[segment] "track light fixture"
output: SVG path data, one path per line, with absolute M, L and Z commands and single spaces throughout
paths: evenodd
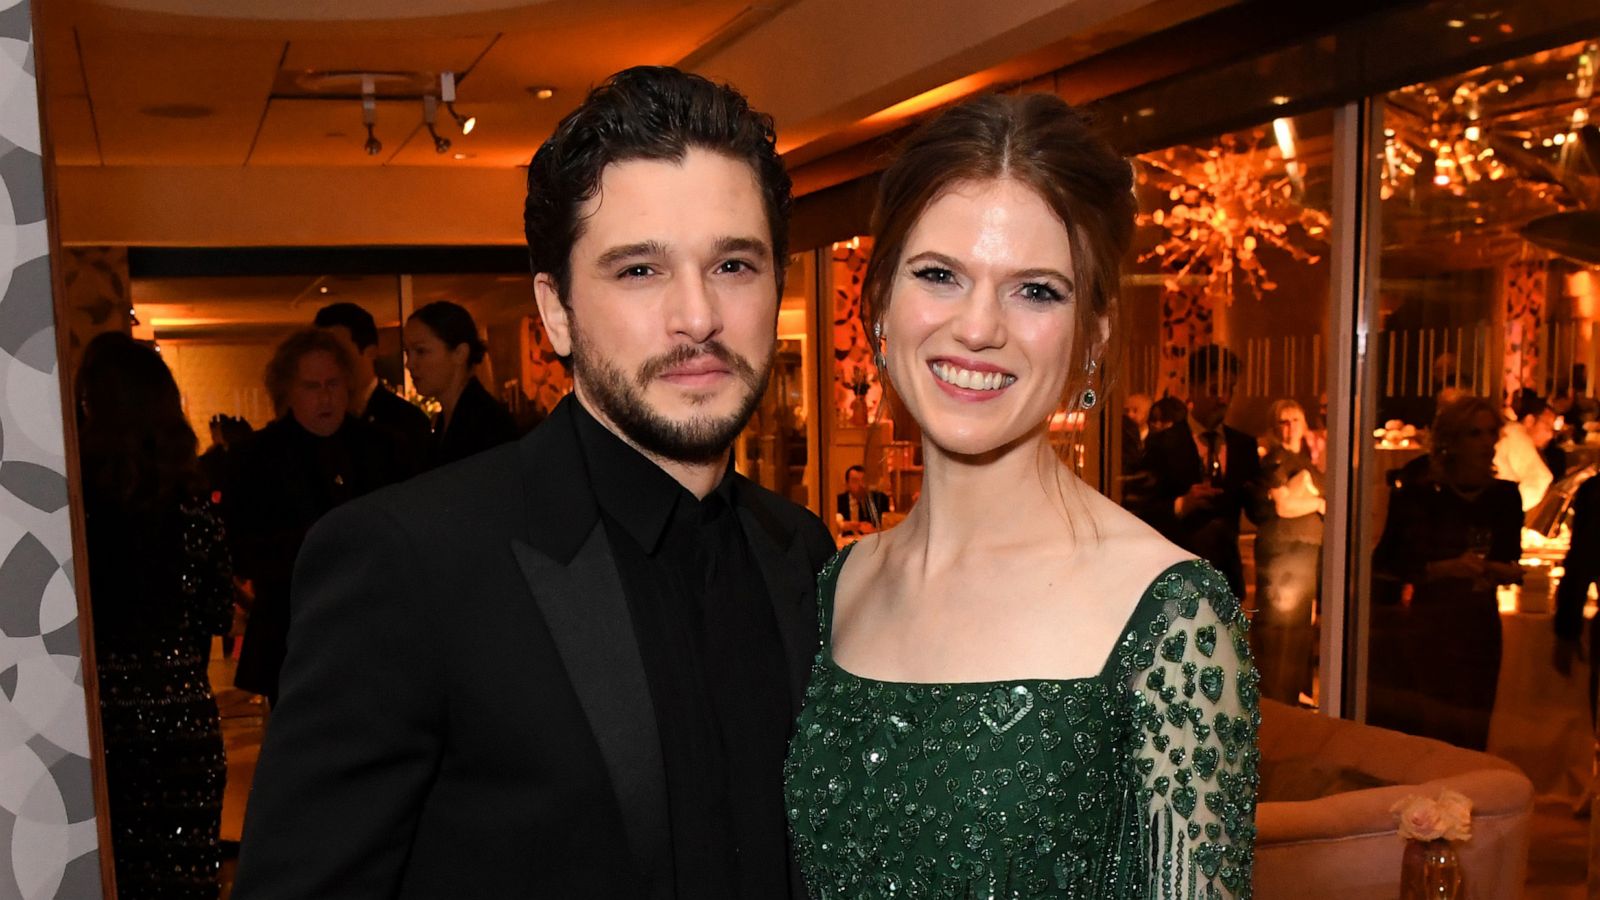
M 463 116 L 454 108 L 456 80 L 453 72 L 445 72 L 440 74 L 440 96 L 449 115 L 455 120 L 463 135 L 469 135 L 474 129 L 477 121 L 475 116 Z
M 439 135 L 435 126 L 438 100 L 432 94 L 423 96 L 424 123 L 434 143 L 436 153 L 443 154 L 451 148 L 451 141 Z
M 374 129 L 376 118 L 376 101 L 374 80 L 371 76 L 362 76 L 362 114 L 367 136 L 364 146 L 364 150 L 368 155 L 375 156 L 381 152 L 382 144 L 375 136 Z

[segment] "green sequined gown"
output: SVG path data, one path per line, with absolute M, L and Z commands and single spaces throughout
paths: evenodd
M 834 558 L 818 577 L 823 641 L 785 768 L 787 812 L 797 855 L 812 898 L 898 898 L 1245 898 L 1250 892 L 1257 771 L 1257 676 L 1250 663 L 1246 620 L 1222 575 L 1202 561 L 1183 562 L 1166 570 L 1145 591 L 1101 673 L 1091 678 L 948 684 L 891 683 L 856 677 L 834 664 L 829 643 L 834 589 L 848 549 Z

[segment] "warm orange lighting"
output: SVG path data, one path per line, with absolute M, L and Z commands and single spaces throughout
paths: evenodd
M 860 124 L 872 126 L 901 121 L 958 100 L 984 87 L 988 81 L 981 75 L 971 75 L 932 89 L 890 106 L 861 120 Z

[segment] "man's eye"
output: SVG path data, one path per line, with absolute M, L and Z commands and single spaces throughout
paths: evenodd
M 912 271 L 913 276 L 930 283 L 944 285 L 956 283 L 956 276 L 952 271 L 946 268 L 935 266 L 926 266 Z
M 736 259 L 723 261 L 719 265 L 717 271 L 724 273 L 731 274 L 743 272 L 752 272 L 756 271 L 755 267 L 747 261 Z
M 626 266 L 618 275 L 623 278 L 644 278 L 649 276 L 655 272 L 651 266 L 643 264 Z

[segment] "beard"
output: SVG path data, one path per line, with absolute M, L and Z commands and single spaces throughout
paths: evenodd
M 684 345 L 643 362 L 631 377 L 599 353 L 584 338 L 574 322 L 571 332 L 573 369 L 596 413 L 616 426 L 625 438 L 650 455 L 685 463 L 715 462 L 726 452 L 746 424 L 765 391 L 776 349 L 776 340 L 758 367 L 716 340 L 696 345 Z M 663 372 L 703 356 L 711 356 L 728 366 L 744 390 L 735 411 L 728 415 L 692 414 L 684 419 L 670 419 L 650 404 L 645 395 L 651 383 Z M 691 397 L 691 407 L 709 402 L 710 396 Z

